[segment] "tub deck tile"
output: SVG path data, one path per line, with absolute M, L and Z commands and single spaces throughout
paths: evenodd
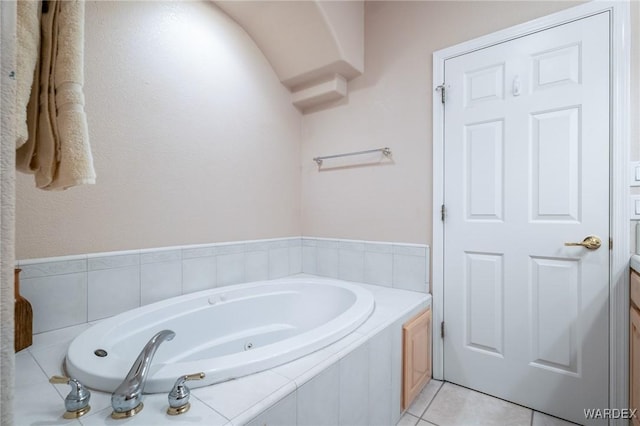
M 167 395 L 163 393 L 157 394 L 144 395 L 143 399 L 144 409 L 137 415 L 129 420 L 125 420 L 124 423 L 136 422 L 141 425 L 160 425 L 167 424 L 188 426 L 186 425 L 200 424 L 210 426 L 221 426 L 229 424 L 229 420 L 200 401 L 195 398 L 190 398 L 191 408 L 187 413 L 179 416 L 170 416 L 165 413 L 168 406 Z M 82 425 L 87 426 L 118 425 L 122 425 L 124 420 L 115 420 L 110 417 L 112 411 L 111 407 L 94 412 L 93 407 L 91 412 L 81 419 Z
M 64 411 L 64 400 L 49 383 L 41 384 L 36 383 L 31 385 L 16 388 L 14 401 L 15 419 L 17 425 L 68 425 L 81 426 L 77 420 L 67 420 L 62 418 Z
M 339 340 L 331 345 L 314 352 L 304 357 L 295 360 L 272 369 L 272 371 L 289 379 L 298 381 L 304 375 L 315 367 L 331 358 L 330 363 L 335 361 L 332 356 L 351 346 L 364 337 L 362 334 L 356 331 Z M 307 381 L 305 380 L 301 383 L 297 383 L 299 385 Z
M 271 371 L 265 371 L 258 373 L 221 383 L 214 385 L 192 390 L 192 395 L 227 418 L 228 419 L 233 419 L 257 404 L 265 400 L 272 394 L 285 386 L 290 384 L 290 380 L 282 376 Z M 267 407 L 264 405 L 261 410 Z
M 48 379 L 29 351 L 21 351 L 15 355 L 15 371 L 18 373 L 15 377 L 15 388 L 18 389 L 29 386 L 39 384 L 43 385 L 48 383 Z
M 91 326 L 87 323 L 83 323 L 83 324 L 71 326 L 44 333 L 34 334 L 33 339 L 33 344 L 27 349 L 30 350 L 44 348 L 64 342 L 68 345 L 79 334 Z
M 431 296 L 414 292 L 406 291 L 398 291 L 398 289 L 392 289 L 380 286 L 370 285 L 362 285 L 375 296 L 376 304 L 373 312 L 367 321 L 356 330 L 364 334 L 373 334 L 397 317 L 399 313 L 405 313 L 419 305 Z
M 297 395 L 295 391 L 293 391 L 258 415 L 249 421 L 246 426 L 281 425 L 294 425 L 296 422 L 296 415 Z M 242 419 L 234 419 L 234 425 L 245 424 Z
M 277 390 L 233 419 L 231 423 L 234 425 L 244 425 L 269 411 L 278 411 L 276 407 L 278 406 L 280 402 L 290 399 L 289 396 L 293 395 L 295 402 L 296 388 L 294 381 L 289 381 L 288 383 Z M 283 417 L 289 418 L 292 413 L 282 413 L 283 407 L 278 415 L 271 413 L 270 416 Z M 286 423 L 278 423 L 273 420 L 269 424 L 288 424 Z M 295 416 L 295 409 L 293 413 Z

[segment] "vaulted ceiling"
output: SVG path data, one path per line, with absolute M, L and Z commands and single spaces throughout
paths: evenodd
M 364 70 L 364 1 L 234 1 L 222 0 L 215 3 L 245 29 L 265 55 L 283 84 L 292 92 L 292 102 L 302 110 L 346 96 L 349 80 L 362 74 Z

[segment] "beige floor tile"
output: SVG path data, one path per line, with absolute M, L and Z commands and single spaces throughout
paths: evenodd
M 538 412 L 534 412 L 532 426 L 574 426 L 577 424 L 567 421 L 542 413 Z
M 502 400 L 449 383 L 445 383 L 442 387 L 425 413 L 421 418 L 440 426 L 501 426 L 505 425 L 516 426 L 530 426 L 532 414 L 531 410 Z
M 418 417 L 416 417 L 410 414 L 405 412 L 396 425 L 397 426 L 416 426 L 419 420 Z
M 431 402 L 438 391 L 444 382 L 432 379 L 430 381 L 423 389 L 408 409 L 407 412 L 417 417 L 421 417 L 427 407 Z

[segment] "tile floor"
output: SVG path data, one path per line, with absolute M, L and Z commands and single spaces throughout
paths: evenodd
M 575 424 L 484 394 L 447 382 L 443 382 L 432 379 L 425 387 L 399 421 L 396 426 L 471 426 L 475 425 L 492 426 L 575 426 Z

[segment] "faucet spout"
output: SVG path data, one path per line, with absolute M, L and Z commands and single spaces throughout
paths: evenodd
M 113 410 L 112 417 L 117 419 L 121 418 L 130 417 L 138 413 L 142 408 L 141 396 L 144 388 L 151 363 L 157 349 L 163 341 L 172 340 L 175 336 L 175 332 L 168 330 L 162 330 L 152 337 L 141 351 L 124 380 L 116 389 L 111 396 L 111 402 Z

